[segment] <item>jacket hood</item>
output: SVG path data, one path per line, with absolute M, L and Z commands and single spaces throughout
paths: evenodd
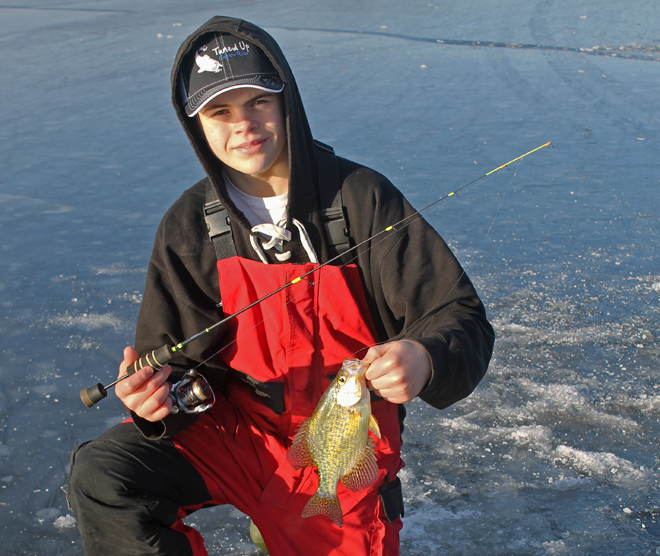
M 289 65 L 279 46 L 273 38 L 262 29 L 251 23 L 230 17 L 216 16 L 209 20 L 186 39 L 177 53 L 171 76 L 172 102 L 180 122 L 199 160 L 231 217 L 249 227 L 247 221 L 234 205 L 228 197 L 222 175 L 222 164 L 210 149 L 201 129 L 197 117 L 188 118 L 181 100 L 183 95 L 179 78 L 179 73 L 188 54 L 197 47 L 201 37 L 208 33 L 228 33 L 257 45 L 269 58 L 285 85 L 283 92 L 289 155 L 289 220 L 292 216 L 305 218 L 315 203 L 315 190 L 314 186 L 316 162 L 315 149 L 311 132 L 296 83 Z

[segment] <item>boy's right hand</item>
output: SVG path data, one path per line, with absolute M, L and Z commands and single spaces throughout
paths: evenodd
M 166 380 L 170 374 L 171 368 L 168 364 L 155 374 L 152 367 L 145 367 L 117 384 L 114 391 L 127 408 L 145 420 L 153 422 L 161 420 L 169 414 L 172 408 L 172 400 L 168 395 L 170 391 L 170 385 Z M 139 355 L 133 347 L 125 347 L 124 352 L 124 359 L 119 368 L 119 377 L 126 373 L 126 368 L 138 359 Z

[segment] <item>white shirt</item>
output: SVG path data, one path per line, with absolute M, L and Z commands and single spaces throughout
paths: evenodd
M 286 223 L 287 215 L 288 192 L 281 195 L 270 197 L 257 197 L 249 195 L 239 189 L 233 184 L 223 169 L 223 177 L 225 181 L 228 196 L 240 211 L 244 214 L 251 226 L 253 234 L 250 237 L 250 243 L 264 264 L 269 264 L 263 251 L 273 248 L 277 251 L 274 256 L 281 262 L 288 261 L 291 256 L 291 251 L 284 251 L 284 242 L 291 240 L 291 233 L 283 227 Z M 300 233 L 300 240 L 311 263 L 318 263 L 318 259 L 304 226 L 295 218 L 291 220 Z M 268 241 L 260 242 L 253 233 L 257 233 Z
M 281 195 L 270 197 L 258 197 L 249 195 L 239 189 L 233 184 L 223 169 L 223 177 L 225 181 L 227 192 L 229 197 L 239 210 L 244 214 L 251 226 L 255 226 L 264 223 L 277 224 L 281 221 L 287 219 L 287 214 L 288 192 Z

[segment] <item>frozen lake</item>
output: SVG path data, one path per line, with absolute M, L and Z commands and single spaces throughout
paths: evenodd
M 72 3 L 26 0 L 0 7 L 0 253 L 0 532 L 3 555 L 81 555 L 80 541 L 64 497 L 71 448 L 120 421 L 125 414 L 114 395 L 91 410 L 80 404 L 79 389 L 114 378 L 124 345 L 131 344 L 154 233 L 164 211 L 203 174 L 169 104 L 169 73 L 178 44 L 195 28 L 215 14 L 241 17 L 264 27 L 279 41 L 294 70 L 315 137 L 334 146 L 338 154 L 364 163 L 387 175 L 419 208 L 549 140 L 553 144 L 442 203 L 424 215 L 452 247 L 481 294 L 498 335 L 495 356 L 485 380 L 470 398 L 441 413 L 419 401 L 410 404 L 404 441 L 406 511 L 401 554 L 577 555 L 660 554 L 660 149 L 660 4 L 652 0 L 604 0 L 407 1 L 290 1 L 196 2 L 111 0 Z M 205 536 L 210 554 L 259 554 L 249 541 L 246 517 L 229 507 L 191 515 Z

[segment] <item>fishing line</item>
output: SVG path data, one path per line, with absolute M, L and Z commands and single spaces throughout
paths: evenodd
M 494 223 L 500 211 L 506 196 L 506 190 L 505 190 L 496 212 L 494 216 L 490 226 L 484 237 L 484 241 L 487 239 L 494 225 Z M 517 170 L 516 170 L 509 183 L 510 187 L 517 175 Z
M 146 366 L 151 366 L 155 371 L 159 370 L 164 366 L 187 345 L 200 337 L 210 333 L 214 329 L 223 325 L 246 311 L 295 284 L 321 269 L 341 259 L 345 253 L 336 256 L 283 285 L 239 310 L 173 346 L 167 344 L 143 356 L 127 367 L 126 373 L 106 386 L 99 383 L 80 392 L 80 397 L 86 406 L 91 407 L 107 396 L 107 389 L 113 386 Z M 353 258 L 337 267 L 335 271 L 349 264 L 363 254 L 368 252 L 390 236 L 389 232 L 397 232 L 402 231 L 416 221 L 422 219 L 422 213 L 484 179 L 492 174 L 529 155 L 551 145 L 550 141 L 496 168 L 432 202 L 348 249 L 357 253 Z M 235 342 L 238 337 L 192 369 L 197 369 Z M 359 248 L 383 235 L 387 236 L 360 253 Z M 275 311 L 257 323 L 251 330 L 258 326 L 275 313 Z M 287 302 L 278 311 L 286 308 Z

